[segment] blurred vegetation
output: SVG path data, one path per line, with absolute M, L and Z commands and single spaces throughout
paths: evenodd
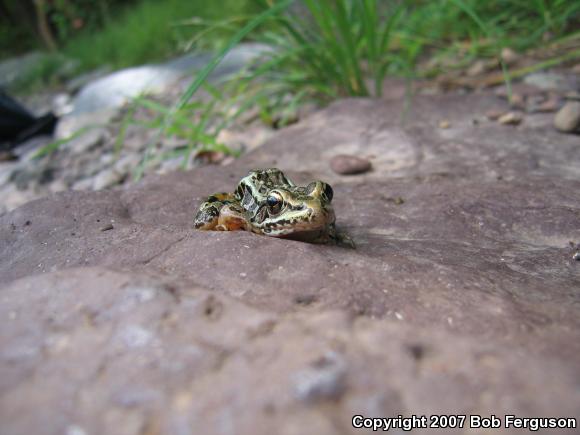
M 494 57 L 503 46 L 521 51 L 577 31 L 580 26 L 580 1 L 574 0 L 295 0 L 288 13 L 269 19 L 246 37 L 271 44 L 283 53 L 272 59 L 278 70 L 293 70 L 279 77 L 291 81 L 286 85 L 316 87 L 324 94 L 368 94 L 362 79 L 363 74 L 371 75 L 375 81 L 373 93 L 378 92 L 377 83 L 387 74 L 413 75 L 416 61 L 427 54 L 434 56 L 461 55 L 466 61 L 481 56 Z M 24 80 L 25 84 L 41 84 L 60 79 L 56 66 L 68 57 L 76 68 L 68 68 L 64 75 L 86 71 L 107 65 L 114 69 L 163 59 L 201 44 L 213 47 L 238 30 L 253 17 L 277 2 L 273 0 L 223 0 L 219 2 L 190 0 L 0 0 L 0 56 L 4 57 L 36 48 L 44 48 L 55 53 L 52 59 L 48 58 Z M 334 80 L 344 80 L 338 89 Z
M 400 76 L 410 79 L 435 75 L 448 69 L 464 68 L 477 58 L 492 58 L 502 68 L 505 80 L 509 82 L 509 74 L 501 56 L 502 50 L 508 48 L 519 52 L 566 39 L 575 41 L 572 52 L 548 62 L 553 66 L 559 58 L 568 61 L 580 58 L 580 2 L 572 0 L 366 0 L 254 0 L 262 12 L 277 7 L 282 13 L 254 15 L 256 29 L 243 29 L 224 48 L 230 50 L 242 37 L 265 43 L 272 48 L 256 64 L 234 78 L 226 92 L 243 106 L 260 105 L 260 113 L 287 110 L 309 100 L 322 101 L 344 96 L 380 96 L 385 76 Z M 210 40 L 212 32 L 227 28 L 233 20 L 227 18 L 219 22 L 201 21 L 193 41 Z M 425 59 L 445 59 L 425 69 Z M 191 89 L 185 94 L 188 98 L 194 93 Z M 277 115 L 267 115 L 274 120 Z M 422 61 L 422 68 L 416 67 Z
M 157 139 L 162 135 L 186 139 L 189 145 L 182 150 L 186 163 L 195 150 L 227 150 L 217 142 L 217 134 L 246 112 L 255 111 L 262 120 L 279 128 L 295 119 L 298 108 L 306 102 L 322 103 L 343 96 L 380 96 L 386 76 L 401 76 L 409 81 L 419 77 L 432 77 L 455 68 L 464 69 L 476 59 L 493 59 L 502 70 L 507 84 L 510 76 L 500 54 L 505 47 L 519 52 L 567 40 L 568 53 L 557 52 L 552 59 L 542 59 L 542 66 L 580 59 L 580 0 L 223 0 L 217 3 L 198 0 L 33 0 L 36 8 L 37 17 L 35 26 L 28 17 L 27 25 L 52 53 L 32 74 L 38 83 L 62 75 L 58 67 L 67 58 L 77 60 L 75 72 L 94 69 L 106 64 L 116 68 L 159 60 L 190 49 L 211 48 L 217 52 L 216 57 L 201 71 L 179 102 L 169 108 L 145 99 L 136 100 L 135 107 L 146 106 L 158 115 L 145 127 L 158 130 Z M 222 87 L 211 92 L 213 99 L 204 103 L 190 103 L 192 96 L 202 87 L 209 88 L 205 80 L 226 53 L 243 40 L 251 40 L 268 44 L 272 49 Z M 0 35 L 15 39 L 22 29 L 3 26 Z M 0 9 L 12 8 L 20 0 L 0 0 Z M 22 40 L 11 47 L 17 50 L 30 48 L 30 41 Z M 152 145 L 143 160 L 142 170 L 154 151 Z M 51 33 L 48 37 L 39 16 L 43 16 Z M 132 123 L 130 110 L 124 124 Z M 0 48 L 0 53 L 11 45 L 4 43 Z
M 258 7 L 249 0 L 223 0 L 219 2 L 208 2 L 199 0 L 0 0 L 0 58 L 17 55 L 34 49 L 47 51 L 40 64 L 21 78 L 18 88 L 34 90 L 44 85 L 53 85 L 76 74 L 106 66 L 116 69 L 161 60 L 183 52 L 186 44 L 192 39 L 191 29 L 180 24 L 185 21 L 198 20 L 214 20 L 254 13 Z M 216 31 L 212 43 L 217 44 L 222 38 L 231 35 L 231 31 Z M 63 72 L 57 65 L 66 65 Z
M 570 36 L 580 42 L 578 29 L 580 2 L 557 0 L 536 0 L 529 2 L 517 0 L 430 0 L 383 1 L 377 0 L 303 0 L 299 2 L 288 0 L 255 0 L 260 12 L 242 20 L 236 17 L 215 21 L 204 20 L 183 23 L 195 27 L 191 45 L 212 41 L 212 32 L 230 28 L 243 20 L 247 24 L 227 42 L 173 107 L 157 108 L 159 115 L 156 125 L 160 136 L 185 136 L 184 124 L 176 121 L 191 111 L 190 98 L 206 83 L 206 79 L 223 56 L 243 39 L 250 39 L 268 44 L 271 48 L 256 63 L 234 77 L 210 103 L 196 106 L 196 127 L 189 137 L 190 145 L 184 152 L 184 162 L 189 161 L 192 151 L 221 146 L 217 141 L 217 132 L 247 112 L 256 111 L 262 120 L 276 127 L 282 126 L 295 119 L 298 108 L 306 102 L 323 102 L 342 96 L 380 96 L 386 75 L 397 75 L 410 79 L 433 72 L 419 72 L 417 62 L 424 58 L 452 57 L 452 62 L 464 67 L 475 58 L 486 57 L 495 58 L 502 67 L 506 81 L 510 78 L 500 56 L 503 48 L 511 48 L 520 51 Z M 223 120 L 216 130 L 215 123 L 207 121 L 215 118 Z M 571 53 L 580 59 L 580 50 Z M 144 156 L 143 166 L 151 156 Z
M 100 32 L 83 34 L 70 40 L 64 47 L 63 53 L 80 61 L 83 69 L 95 68 L 104 64 L 109 64 L 115 68 L 119 68 L 163 59 L 183 51 L 184 46 L 191 37 L 191 31 L 180 24 L 184 21 L 194 19 L 209 20 L 245 14 L 251 11 L 250 2 L 237 0 L 222 0 L 218 2 L 211 2 L 200 0 L 144 0 L 131 8 L 122 10 L 116 18 L 108 22 Z M 219 32 L 215 34 L 214 44 L 228 33 Z

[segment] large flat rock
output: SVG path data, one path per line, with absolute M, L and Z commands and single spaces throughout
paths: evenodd
M 119 70 L 99 78 L 83 87 L 73 101 L 73 110 L 71 116 L 101 112 L 106 110 L 117 109 L 136 97 L 143 95 L 159 95 L 176 85 L 180 80 L 190 76 L 194 76 L 196 71 L 203 69 L 212 58 L 212 53 L 195 53 L 182 56 L 173 60 L 160 64 L 145 65 Z M 256 43 L 241 44 L 230 51 L 210 76 L 213 81 L 240 70 L 266 50 L 267 46 Z
M 517 127 L 488 122 L 482 114 L 499 104 L 493 95 L 417 97 L 406 114 L 401 102 L 346 99 L 275 136 L 272 141 L 228 166 L 149 178 L 128 189 L 99 192 L 69 192 L 32 202 L 0 218 L 0 308 L 10 323 L 0 335 L 0 420 L 10 419 L 9 433 L 57 433 L 78 429 L 88 433 L 155 433 L 289 433 L 359 433 L 349 426 L 354 412 L 376 417 L 410 413 L 497 414 L 511 413 L 526 416 L 575 416 L 580 406 L 580 262 L 573 261 L 574 243 L 580 242 L 580 142 L 577 136 L 560 134 L 552 129 L 550 115 L 530 115 Z M 213 191 L 230 190 L 250 168 L 278 166 L 299 183 L 319 178 L 333 184 L 338 225 L 355 239 L 357 250 L 269 238 L 247 233 L 196 232 L 191 229 L 192 218 L 201 199 Z M 368 174 L 344 177 L 330 171 L 329 158 L 345 152 L 371 158 L 374 170 Z M 447 130 L 436 127 L 443 118 L 452 124 Z

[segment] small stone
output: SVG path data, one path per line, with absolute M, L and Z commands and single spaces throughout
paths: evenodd
M 500 124 L 509 125 L 517 125 L 521 123 L 523 119 L 522 115 L 519 114 L 514 112 L 508 112 L 499 118 L 498 121 Z
M 96 148 L 104 142 L 106 131 L 105 127 L 97 127 L 95 128 L 90 128 L 84 132 L 78 133 L 79 135 L 75 137 L 65 144 L 64 146 L 69 149 L 76 154 L 84 154 L 89 151 Z
M 141 160 L 140 156 L 134 153 L 126 155 L 115 162 L 114 166 L 114 170 L 118 172 L 123 174 L 125 173 L 129 173 L 135 169 L 139 164 Z
M 295 392 L 298 399 L 305 402 L 310 402 L 326 400 L 336 400 L 340 398 L 344 392 L 346 388 L 345 378 L 347 369 L 346 363 L 342 357 L 334 352 L 328 352 L 325 356 L 314 362 L 308 368 L 297 373 L 294 377 Z
M 162 161 L 159 168 L 158 168 L 156 172 L 160 174 L 164 174 L 174 172 L 178 170 L 182 165 L 183 161 L 183 157 L 175 157 L 177 158 L 173 158 Z
M 258 148 L 260 146 L 271 137 L 274 131 L 273 129 L 260 125 L 251 125 L 241 130 L 233 129 L 222 129 L 216 138 L 217 143 L 224 145 L 233 150 L 237 150 L 245 152 Z
M 510 48 L 506 47 L 504 47 L 501 52 L 500 56 L 502 60 L 505 64 L 510 65 L 514 64 L 519 58 L 519 56 L 515 51 Z
M 28 165 L 20 169 L 13 171 L 9 179 L 15 184 L 18 189 L 23 190 L 30 188 L 36 184 L 41 185 L 52 183 L 55 178 L 55 169 L 47 164 L 40 164 L 35 167 L 31 165 Z
M 494 91 L 495 96 L 502 99 L 506 99 L 508 95 L 508 93 L 506 87 L 507 86 L 498 86 Z
M 120 183 L 123 179 L 123 175 L 119 173 L 113 169 L 108 169 L 99 173 L 93 180 L 93 190 L 100 190 Z
M 488 110 L 485 115 L 487 118 L 488 119 L 492 121 L 496 121 L 497 120 L 505 114 L 505 112 L 503 111 L 492 109 L 490 110 Z
M 476 76 L 483 74 L 486 70 L 486 62 L 482 60 L 478 60 L 472 64 L 468 69 L 467 72 L 467 76 L 471 77 Z
M 330 166 L 333 171 L 338 174 L 345 175 L 351 175 L 365 173 L 371 169 L 371 163 L 369 160 L 352 155 L 335 155 L 330 161 Z
M 72 190 L 87 190 L 91 189 L 94 183 L 94 179 L 92 178 L 84 178 L 86 179 L 81 179 L 73 183 L 72 187 L 71 185 Z
M 56 193 L 64 191 L 68 189 L 68 187 L 64 181 L 65 180 L 60 179 L 56 179 L 55 181 L 50 184 L 48 186 L 51 193 Z
M 226 156 L 226 154 L 220 151 L 210 150 L 204 150 L 195 154 L 195 159 L 200 162 L 206 165 L 209 164 L 219 164 Z
M 99 160 L 102 167 L 106 167 L 111 165 L 115 159 L 113 153 L 108 152 L 110 153 L 105 153 L 101 155 Z
M 115 229 L 114 228 L 113 224 L 109 223 L 111 224 L 108 224 L 102 227 L 100 230 L 103 232 L 111 230 Z
M 71 113 L 59 119 L 54 135 L 55 139 L 59 140 L 69 138 L 84 128 L 97 129 L 109 124 L 114 117 L 118 114 L 118 109 L 112 110 L 109 109 L 97 112 L 78 114 Z
M 513 109 L 523 110 L 525 107 L 525 99 L 521 94 L 513 93 L 510 98 L 509 103 L 510 101 L 510 107 Z
M 565 104 L 558 112 L 555 116 L 554 120 L 554 124 L 557 130 L 562 132 L 569 133 L 574 132 L 580 129 L 580 102 L 573 101 Z
M 556 112 L 560 108 L 561 104 L 561 98 L 555 94 L 551 94 L 546 100 L 542 100 L 528 99 L 528 104 L 527 111 L 530 113 L 547 113 Z
M 538 112 L 548 113 L 557 111 L 561 103 L 560 104 L 560 99 L 556 97 L 552 97 L 545 101 L 545 102 L 538 106 Z
M 580 261 L 580 252 L 576 252 L 576 254 L 575 252 L 572 258 L 574 259 L 572 260 L 579 261 Z
M 442 129 L 446 129 L 450 128 L 451 125 L 449 121 L 447 120 L 443 120 L 439 122 L 439 128 Z
M 566 75 L 552 72 L 537 72 L 527 75 L 523 80 L 524 83 L 544 90 L 553 90 L 565 92 L 568 91 L 573 90 L 574 84 Z
M 57 93 L 53 98 L 51 103 L 52 111 L 56 116 L 61 117 L 71 112 L 73 108 L 71 101 L 71 96 L 66 93 Z

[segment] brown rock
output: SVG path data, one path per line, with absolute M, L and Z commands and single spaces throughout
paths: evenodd
M 543 103 L 538 106 L 538 112 L 547 113 L 555 112 L 560 108 L 561 104 L 560 98 L 553 96 L 548 99 Z
M 488 119 L 493 121 L 497 120 L 505 114 L 507 112 L 495 109 L 487 110 L 485 114 Z
M 468 68 L 467 72 L 467 76 L 472 77 L 480 75 L 487 71 L 487 63 L 483 60 L 477 60 Z
M 335 155 L 330 161 L 330 166 L 333 171 L 338 174 L 345 175 L 352 175 L 359 174 L 367 172 L 371 169 L 371 163 L 369 160 L 352 155 Z
M 0 217 L 0 418 L 3 434 L 213 434 L 267 435 L 275 433 L 360 434 L 350 424 L 352 415 L 464 414 L 575 415 L 580 407 L 580 295 L 580 262 L 573 261 L 569 240 L 580 241 L 577 210 L 580 206 L 580 158 L 577 137 L 523 124 L 519 129 L 502 128 L 493 122 L 470 128 L 469 121 L 497 102 L 493 95 L 415 97 L 405 124 L 400 123 L 403 102 L 357 99 L 336 102 L 307 120 L 281 131 L 262 147 L 227 165 L 146 178 L 136 186 L 97 192 L 66 192 L 34 201 Z M 229 191 L 250 168 L 272 166 L 276 162 L 299 184 L 319 178 L 333 184 L 338 227 L 354 238 L 357 250 L 271 238 L 244 232 L 193 232 L 191 219 L 201 199 L 212 192 Z M 377 155 L 364 181 L 336 175 L 327 164 L 331 155 Z M 458 126 L 452 140 L 432 132 L 439 119 L 452 119 Z M 499 427 L 497 434 L 516 434 L 520 431 Z M 115 230 L 99 231 L 112 220 Z M 401 207 L 388 198 L 404 197 Z
M 529 99 L 528 104 L 527 111 L 531 113 L 547 113 L 556 112 L 561 106 L 561 98 L 556 94 L 551 93 L 547 99 Z
M 554 125 L 559 131 L 569 133 L 574 132 L 580 129 L 580 102 L 573 101 L 567 103 L 559 110 L 554 119 Z
M 168 283 L 167 277 L 149 273 L 141 276 L 98 268 L 77 268 L 18 280 L 0 290 L 3 297 L 0 314 L 5 321 L 0 337 L 3 358 L 0 385 L 0 416 L 5 434 L 105 433 L 110 434 L 143 434 L 143 428 L 157 427 L 163 434 L 198 433 L 206 435 L 223 434 L 224 420 L 241 435 L 295 433 L 306 423 L 320 435 L 336 435 L 336 425 L 346 428 L 342 433 L 356 435 L 359 431 L 349 426 L 352 415 L 378 409 L 387 416 L 422 411 L 428 402 L 439 412 L 467 413 L 476 408 L 482 413 L 507 412 L 574 416 L 578 402 L 574 366 L 547 356 L 524 354 L 507 345 L 494 344 L 485 339 L 473 340 L 451 329 L 417 328 L 400 315 L 382 321 L 351 317 L 338 311 L 318 312 L 300 311 L 283 317 L 248 305 L 183 282 Z M 541 399 L 530 395 L 529 391 L 543 391 Z M 482 404 L 481 391 L 485 390 L 485 400 Z
M 500 117 L 497 121 L 501 124 L 508 125 L 517 125 L 521 123 L 523 119 L 522 115 L 518 113 L 514 112 L 508 112 Z
M 526 101 L 523 95 L 517 93 L 513 93 L 510 98 L 509 102 L 512 109 L 522 110 L 524 109 L 526 105 Z
M 110 169 L 105 169 L 97 174 L 94 178 L 92 188 L 95 190 L 99 190 L 107 188 L 119 183 L 124 179 L 124 175 L 112 168 L 108 168 Z
M 545 94 L 545 90 L 540 89 L 532 85 L 520 82 L 512 82 L 508 93 L 508 88 L 505 83 L 500 85 L 495 88 L 494 93 L 499 98 L 507 100 L 510 96 L 517 95 L 521 95 L 524 99 L 533 96 Z
M 500 56 L 503 61 L 504 62 L 508 65 L 513 65 L 518 59 L 519 61 L 519 55 L 512 49 L 508 47 L 504 47 L 501 52 Z

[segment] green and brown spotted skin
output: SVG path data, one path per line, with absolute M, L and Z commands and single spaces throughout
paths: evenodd
M 331 186 L 321 181 L 315 181 L 304 187 L 297 186 L 278 169 L 273 168 L 250 171 L 239 183 L 234 193 L 218 193 L 210 196 L 202 203 L 194 219 L 195 229 L 224 231 L 243 230 L 275 237 L 285 237 L 314 242 L 328 242 L 336 239 L 335 222 L 335 215 L 331 204 L 333 193 Z

